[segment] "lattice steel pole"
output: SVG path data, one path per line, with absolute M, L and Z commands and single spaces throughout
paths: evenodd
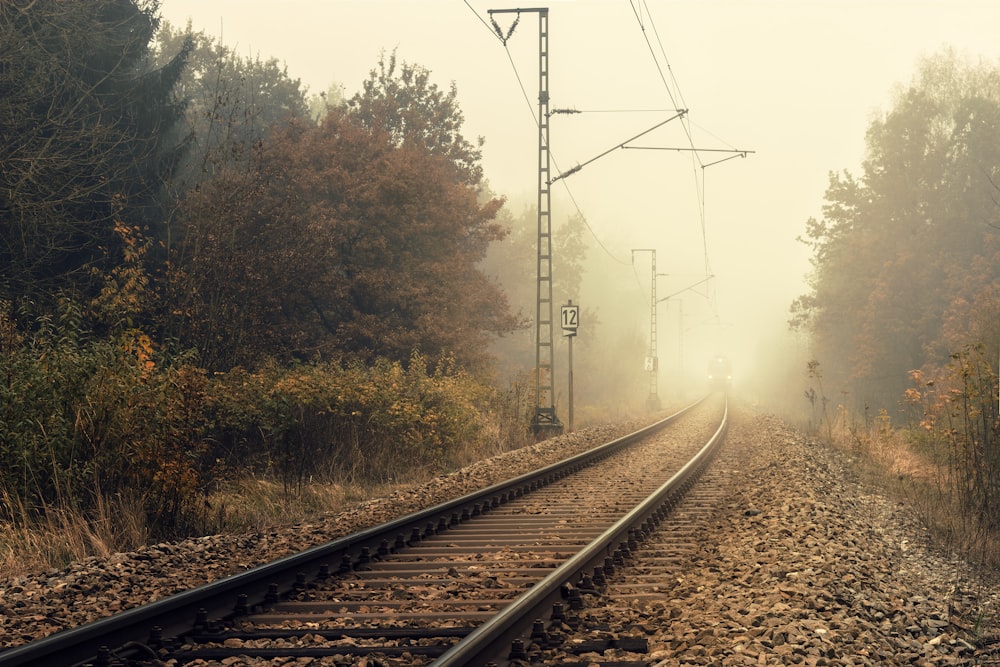
M 536 436 L 545 437 L 562 433 L 563 427 L 556 414 L 554 404 L 554 385 L 552 261 L 551 193 L 549 125 L 548 8 L 523 8 L 503 10 L 489 10 L 490 15 L 499 13 L 537 13 L 539 18 L 538 166 L 538 193 L 537 208 L 538 214 L 536 284 L 536 321 L 535 412 L 532 421 L 532 428 Z M 513 28 L 504 36 L 497 25 L 493 24 L 504 43 L 509 38 Z

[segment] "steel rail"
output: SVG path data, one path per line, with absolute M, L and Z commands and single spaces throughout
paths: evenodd
M 377 526 L 348 535 L 266 564 L 108 617 L 0 652 L 0 667 L 19 667 L 23 665 L 43 665 L 54 667 L 76 667 L 94 662 L 111 651 L 116 658 L 154 655 L 150 646 L 152 628 L 159 637 L 170 638 L 189 632 L 196 624 L 211 620 L 232 618 L 238 607 L 261 606 L 278 591 L 293 590 L 302 573 L 329 568 L 348 568 L 382 547 L 388 539 L 405 540 L 409 534 L 417 536 L 441 519 L 450 519 L 454 513 L 461 513 L 463 518 L 480 513 L 484 503 L 506 502 L 503 498 L 520 496 L 606 458 L 637 441 L 660 430 L 706 400 L 705 396 L 672 414 L 639 430 L 561 461 Z
M 651 524 L 659 524 L 659 519 L 651 519 L 662 507 L 673 505 L 695 482 L 721 444 L 728 428 L 728 400 L 721 424 L 711 438 L 692 459 L 644 501 L 631 510 L 586 547 L 459 642 L 432 663 L 432 667 L 468 667 L 503 664 L 508 659 L 512 643 L 518 639 L 527 639 L 531 624 L 548 613 L 556 603 L 564 600 L 566 593 L 612 554 L 629 551 L 628 541 L 648 531 Z

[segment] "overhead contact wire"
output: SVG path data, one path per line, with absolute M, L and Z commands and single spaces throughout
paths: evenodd
M 703 256 L 706 275 L 711 275 L 707 238 L 707 228 L 705 208 L 705 165 L 696 149 L 689 124 L 690 115 L 687 122 L 682 118 L 682 125 L 692 150 L 693 172 L 698 205 L 703 248 Z M 635 0 L 629 1 L 638 22 L 645 41 L 671 103 L 677 106 L 677 102 L 675 98 L 659 60 L 647 33 L 640 11 L 637 7 Z M 645 0 L 640 0 L 640 7 L 645 7 L 646 14 L 660 49 L 660 53 L 670 74 L 670 78 L 677 90 L 677 95 L 682 105 L 686 105 L 679 85 L 670 66 L 663 44 L 648 6 Z M 699 179 L 697 166 L 701 168 L 701 175 Z
M 567 184 L 563 181 L 563 186 L 575 209 L 589 232 L 602 251 L 612 260 L 623 265 L 629 264 L 618 257 L 608 249 L 598 236 L 582 211 L 574 195 Z M 503 46 L 516 79 L 537 130 L 540 130 L 540 122 L 535 112 L 534 106 L 527 92 L 512 55 L 505 41 L 501 38 Z M 550 159 L 556 169 L 556 173 L 561 173 L 558 163 L 550 150 Z M 496 31 L 484 22 L 491 34 L 498 38 Z

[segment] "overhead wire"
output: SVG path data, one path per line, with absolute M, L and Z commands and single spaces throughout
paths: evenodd
M 479 20 L 492 35 L 503 41 L 502 37 L 495 32 L 493 28 L 471 5 L 468 0 L 464 0 L 464 4 L 474 13 Z
M 535 108 L 527 92 L 515 61 L 503 36 L 492 26 L 470 5 L 468 0 L 464 0 L 465 5 L 473 12 L 494 37 L 498 38 L 502 44 L 524 99 L 527 105 L 536 128 L 540 130 L 540 120 L 535 112 Z M 624 265 L 629 263 L 616 256 L 601 240 L 584 214 L 572 191 L 563 180 L 563 187 L 577 214 L 601 250 L 611 259 L 616 262 Z M 550 150 L 549 158 L 557 173 L 561 173 L 556 159 Z
M 646 0 L 629 0 L 637 21 L 667 94 L 673 104 L 677 104 L 674 94 L 647 33 L 642 16 L 643 7 L 666 67 L 681 104 L 686 108 L 686 103 L 666 54 L 665 48 Z M 693 174 L 698 204 L 703 250 L 704 269 L 707 276 L 712 274 L 707 238 L 706 192 L 706 177 L 705 170 L 707 166 L 702 160 L 695 145 L 690 125 L 692 122 L 689 114 L 682 122 L 689 144 L 692 150 Z
M 661 38 L 646 0 L 629 0 L 662 83 L 674 110 L 687 108 L 680 86 L 670 64 Z M 705 276 L 713 276 L 708 249 L 706 215 L 706 192 L 705 171 L 707 167 L 732 158 L 727 158 L 705 164 L 694 142 L 691 125 L 700 126 L 692 120 L 690 114 L 684 114 L 681 119 L 683 128 L 692 154 L 692 170 L 698 202 L 702 240 Z M 535 106 L 530 98 L 514 59 L 507 45 L 507 41 L 496 24 L 492 26 L 471 5 L 468 0 L 463 1 L 487 30 L 502 43 L 518 85 L 537 129 L 540 129 L 540 121 L 535 112 Z M 634 262 L 620 259 L 606 247 L 588 221 L 571 189 L 563 178 L 563 187 L 578 215 L 603 252 L 616 262 L 623 264 L 632 264 L 635 280 L 641 286 Z M 718 305 L 715 295 L 715 284 L 710 284 L 705 287 L 713 296 L 707 294 L 715 319 L 719 320 Z M 647 20 L 660 52 L 659 57 L 646 30 Z M 549 157 L 557 173 L 562 173 L 555 158 L 550 149 Z M 595 113 L 611 113 L 617 110 L 600 109 L 589 111 Z M 724 144 L 728 143 L 712 134 L 718 140 Z M 513 25 L 507 36 L 513 31 Z M 631 110 L 636 111 L 653 111 L 649 110 Z M 647 18 L 643 19 L 643 11 Z M 661 56 L 664 66 L 660 63 Z

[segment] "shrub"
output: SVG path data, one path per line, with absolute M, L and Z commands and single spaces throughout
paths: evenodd
M 82 333 L 76 309 L 68 303 L 55 323 L 42 319 L 32 335 L 21 334 L 5 319 L 0 324 L 0 490 L 24 501 L 16 521 L 33 511 L 39 515 L 66 510 L 96 517 L 109 497 L 135 497 L 153 538 L 182 536 L 205 524 L 205 499 L 216 485 L 258 475 L 282 481 L 286 492 L 299 491 L 305 482 L 337 480 L 379 483 L 441 470 L 482 437 L 480 412 L 490 394 L 482 385 L 445 358 L 432 366 L 417 353 L 406 363 L 379 361 L 373 365 L 320 363 L 287 367 L 265 362 L 256 373 L 239 368 L 209 375 L 191 362 L 192 355 L 163 353 L 143 332 L 131 328 L 109 338 L 90 339 Z
M 920 440 L 946 458 L 954 490 L 963 508 L 976 523 L 993 533 L 1000 528 L 1000 421 L 998 417 L 998 377 L 992 368 L 992 358 L 988 358 L 982 345 L 970 345 L 951 355 L 951 362 L 937 379 L 927 379 L 920 371 L 912 374 L 916 386 L 907 391 L 907 403 L 921 408 L 920 428 L 926 435 Z
M 186 363 L 157 364 L 150 339 L 138 331 L 128 331 L 114 338 L 87 341 L 65 321 L 53 326 L 44 323 L 25 345 L 0 353 L 0 439 L 0 463 L 4 490 L 24 500 L 29 508 L 61 507 L 87 512 L 98 507 L 103 495 L 138 491 L 153 526 L 172 527 L 187 498 L 204 488 L 200 459 L 205 446 L 204 375 Z
M 315 476 L 356 478 L 377 482 L 406 476 L 407 471 L 439 468 L 461 442 L 475 438 L 478 432 L 478 410 L 476 405 L 484 393 L 483 387 L 465 373 L 452 367 L 447 360 L 430 369 L 423 357 L 414 353 L 408 365 L 381 360 L 370 366 L 321 364 L 290 369 L 276 381 L 270 396 L 275 415 L 271 421 L 283 427 L 273 434 L 271 456 L 277 461 L 287 483 L 299 484 Z

